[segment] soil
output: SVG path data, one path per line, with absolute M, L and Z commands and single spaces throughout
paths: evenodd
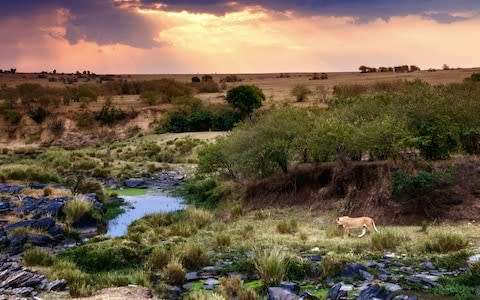
M 424 219 L 433 222 L 480 222 L 480 161 L 473 157 L 465 158 L 435 163 L 433 168 L 448 168 L 452 167 L 456 168 L 454 184 L 445 184 L 434 189 L 420 191 L 401 202 L 392 199 L 391 192 L 391 172 L 400 167 L 391 162 L 353 162 L 341 169 L 335 164 L 327 164 L 320 166 L 303 165 L 287 174 L 278 175 L 253 183 L 245 184 L 245 195 L 247 208 L 253 209 L 268 207 L 306 206 L 313 210 L 322 211 L 335 210 L 340 215 L 348 215 L 353 217 L 366 215 L 372 217 L 380 224 L 405 224 L 419 225 Z

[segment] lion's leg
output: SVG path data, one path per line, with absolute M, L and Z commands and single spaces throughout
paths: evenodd
M 349 235 L 349 228 L 348 227 L 344 227 L 344 237 L 348 237 Z
M 358 236 L 359 238 L 363 237 L 366 233 L 366 231 L 367 231 L 365 227 L 362 228 L 362 233 Z

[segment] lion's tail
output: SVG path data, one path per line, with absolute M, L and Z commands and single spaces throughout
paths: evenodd
M 376 232 L 379 232 L 376 227 L 375 224 L 375 223 L 372 218 L 372 223 L 373 227 Z

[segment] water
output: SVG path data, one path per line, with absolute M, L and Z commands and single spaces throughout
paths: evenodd
M 134 208 L 126 208 L 125 212 L 109 222 L 106 235 L 110 237 L 118 237 L 126 234 L 129 223 L 130 224 L 134 221 L 141 218 L 146 215 L 153 213 L 178 211 L 185 208 L 185 204 L 181 198 L 169 196 L 169 195 L 150 192 L 146 194 L 135 196 L 122 196 L 125 200 L 131 204 Z

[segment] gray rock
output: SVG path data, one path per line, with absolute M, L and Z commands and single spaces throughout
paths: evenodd
M 126 180 L 125 179 L 124 185 L 130 188 L 134 188 L 143 186 L 145 184 L 145 180 L 142 178 L 131 178 Z
M 400 290 L 402 289 L 400 285 L 392 283 L 385 282 L 381 284 L 387 289 L 387 290 L 391 292 L 395 292 Z
M 219 281 L 217 279 L 213 278 L 209 278 L 204 282 L 203 287 L 204 289 L 208 289 L 211 290 L 215 288 L 219 283 Z
M 378 285 L 373 285 L 363 290 L 357 298 L 357 300 L 371 300 L 376 298 L 381 299 L 386 299 L 390 296 L 391 292 L 386 289 L 385 289 Z
M 343 277 L 348 278 L 361 277 L 360 270 L 367 272 L 367 268 L 359 264 L 353 263 L 350 264 L 348 264 L 343 267 L 340 273 L 340 276 Z
M 359 273 L 361 277 L 365 280 L 370 282 L 371 281 L 374 279 L 374 276 L 368 272 L 363 270 L 359 270 Z
M 407 277 L 407 280 L 412 281 L 410 282 L 425 283 L 434 286 L 438 284 L 436 281 L 438 281 L 439 277 L 439 276 L 430 275 L 424 274 L 416 274 Z
M 48 282 L 47 288 L 46 286 L 47 291 L 60 291 L 65 289 L 67 285 L 67 281 L 64 279 L 58 279 L 60 280 L 55 280 L 49 283 Z
M 191 272 L 187 273 L 185 277 L 187 281 L 195 281 L 199 279 L 199 277 L 198 272 Z
M 289 291 L 279 287 L 270 287 L 272 288 L 268 288 L 268 300 L 296 300 L 300 299 L 300 297 L 294 294 Z
M 280 285 L 280 287 L 289 291 L 295 294 L 298 294 L 300 291 L 300 287 L 296 283 L 290 282 L 282 282 Z
M 34 289 L 30 287 L 25 287 L 21 288 L 16 288 L 12 289 L 12 293 L 19 296 L 24 297 L 32 296 L 34 293 Z
M 436 268 L 434 267 L 432 262 L 428 261 L 421 263 L 421 268 L 428 271 L 433 270 Z
M 341 283 L 337 283 L 329 290 L 327 295 L 327 299 L 339 299 L 347 295 L 347 292 L 342 290 L 341 289 L 343 285 Z

